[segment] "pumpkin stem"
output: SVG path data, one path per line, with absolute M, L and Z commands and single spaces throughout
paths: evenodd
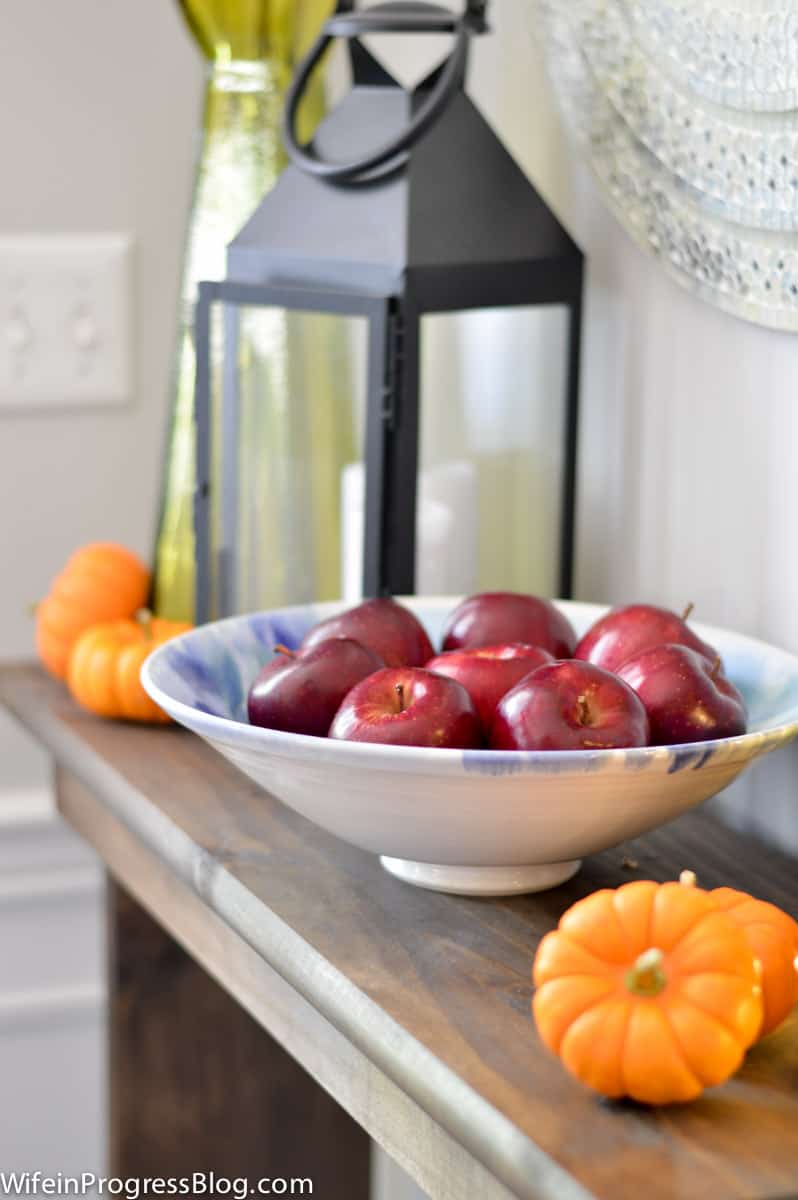
M 141 628 L 147 638 L 150 639 L 153 637 L 153 630 L 152 626 L 153 620 L 153 613 L 148 607 L 141 607 L 135 614 L 134 618 L 136 622 Z
M 27 605 L 27 615 L 31 617 L 35 617 L 39 606 L 39 602 L 33 602 Z
M 687 869 L 680 872 L 679 883 L 687 887 L 697 887 L 697 876 L 694 871 Z
M 681 619 L 686 622 L 690 616 L 694 609 L 694 602 L 688 603 L 683 612 Z
M 661 993 L 667 985 L 668 981 L 662 967 L 664 956 L 660 949 L 652 947 L 640 954 L 633 965 L 626 973 L 624 981 L 627 990 L 633 994 L 642 997 L 654 997 Z

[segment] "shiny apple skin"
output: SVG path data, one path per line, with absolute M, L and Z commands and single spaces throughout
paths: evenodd
M 357 684 L 344 699 L 329 731 L 329 737 L 341 740 L 420 747 L 470 749 L 482 747 L 483 739 L 480 722 L 468 692 L 455 680 L 418 668 L 388 668 L 377 672 Z M 398 687 L 404 689 L 401 702 Z
M 652 745 L 681 744 L 742 735 L 746 732 L 747 716 L 744 700 L 736 687 L 715 664 L 690 648 L 677 644 L 668 644 L 655 647 L 628 661 L 619 670 L 617 675 L 633 688 L 643 702 L 649 717 Z
M 490 747 L 499 750 L 587 750 L 637 747 L 647 745 L 649 740 L 648 718 L 641 700 L 627 683 L 601 668 L 581 661 L 565 660 L 542 666 L 527 676 L 504 696 L 497 707 L 491 727 Z
M 413 613 L 391 598 L 377 598 L 365 601 L 359 605 L 318 624 L 307 634 L 302 643 L 303 650 L 313 647 L 332 637 L 346 637 L 351 638 L 370 648 L 390 667 L 406 666 L 421 667 L 435 652 L 425 630 Z
M 591 662 L 615 673 L 627 661 L 658 645 L 669 644 L 682 644 L 701 654 L 713 663 L 717 653 L 692 631 L 685 620 L 673 611 L 653 605 L 635 604 L 613 609 L 593 624 L 581 639 L 574 652 L 574 658 Z
M 248 715 L 251 724 L 286 732 L 325 737 L 342 700 L 355 684 L 384 667 L 384 662 L 374 651 L 349 638 L 334 638 L 293 656 L 280 653 L 261 670 L 248 693 Z
M 446 652 L 431 659 L 426 665 L 426 669 L 455 679 L 467 690 L 474 704 L 486 735 L 489 731 L 495 710 L 502 697 L 526 675 L 540 665 L 553 661 L 553 656 L 543 648 L 520 643 L 509 643 L 466 650 Z
M 486 592 L 473 595 L 462 602 L 450 615 L 443 633 L 442 648 L 443 652 L 517 642 L 541 647 L 547 650 L 556 658 L 571 657 L 577 639 L 569 622 L 550 601 L 530 595 L 507 592 Z

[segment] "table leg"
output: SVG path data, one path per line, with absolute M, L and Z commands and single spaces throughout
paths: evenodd
M 366 1200 L 369 1184 L 369 1140 L 366 1134 L 254 1020 L 119 886 L 109 881 L 108 906 L 111 934 L 109 1020 L 110 1048 L 111 1174 L 126 1177 L 162 1176 L 183 1177 L 201 1170 L 229 1178 L 311 1178 L 315 1194 L 330 1200 Z

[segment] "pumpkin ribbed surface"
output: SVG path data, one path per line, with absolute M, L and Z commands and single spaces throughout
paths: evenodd
M 146 693 L 140 681 L 140 672 L 144 661 L 157 645 L 191 628 L 188 624 L 157 621 L 142 623 L 130 620 L 118 620 L 93 627 L 80 635 L 70 655 L 67 683 L 73 696 L 83 707 L 100 716 L 143 722 L 168 723 L 171 719 Z
M 47 669 L 58 678 L 66 678 L 70 652 L 78 637 L 83 631 L 99 623 L 131 616 L 146 603 L 150 581 L 149 569 L 131 552 L 115 543 L 92 543 L 75 552 L 53 582 L 49 594 L 36 608 L 36 639 L 39 656 Z
M 714 903 L 741 927 L 747 938 L 755 956 L 761 965 L 761 982 L 763 994 L 763 1021 L 759 1036 L 763 1037 L 777 1028 L 788 1016 L 798 1001 L 798 923 L 786 913 L 774 905 L 728 887 L 721 887 L 708 893 Z
M 602 890 L 576 903 L 564 914 L 557 929 L 543 938 L 535 959 L 533 1012 L 541 1038 L 577 1079 L 605 1096 L 658 1104 L 692 1100 L 706 1088 L 726 1081 L 739 1066 L 747 1049 L 756 1038 L 762 1019 L 762 1003 L 753 953 L 742 930 L 701 891 L 677 884 L 636 881 L 615 890 Z

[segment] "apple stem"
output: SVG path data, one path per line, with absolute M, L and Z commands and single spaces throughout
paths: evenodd
M 582 695 L 577 698 L 577 712 L 579 724 L 586 727 L 590 722 L 590 709 L 586 697 Z
M 273 649 L 275 653 L 282 655 L 289 658 L 296 658 L 296 652 L 290 649 L 283 644 L 276 644 Z
M 399 705 L 398 713 L 402 713 L 405 709 L 404 685 L 398 682 L 395 686 L 395 690 L 398 697 Z
M 721 665 L 721 660 L 720 655 L 716 654 L 712 666 L 710 677 L 713 682 L 716 682 Z
M 682 614 L 682 620 L 686 622 L 692 613 L 695 607 L 693 602 L 687 603 L 687 605 Z

